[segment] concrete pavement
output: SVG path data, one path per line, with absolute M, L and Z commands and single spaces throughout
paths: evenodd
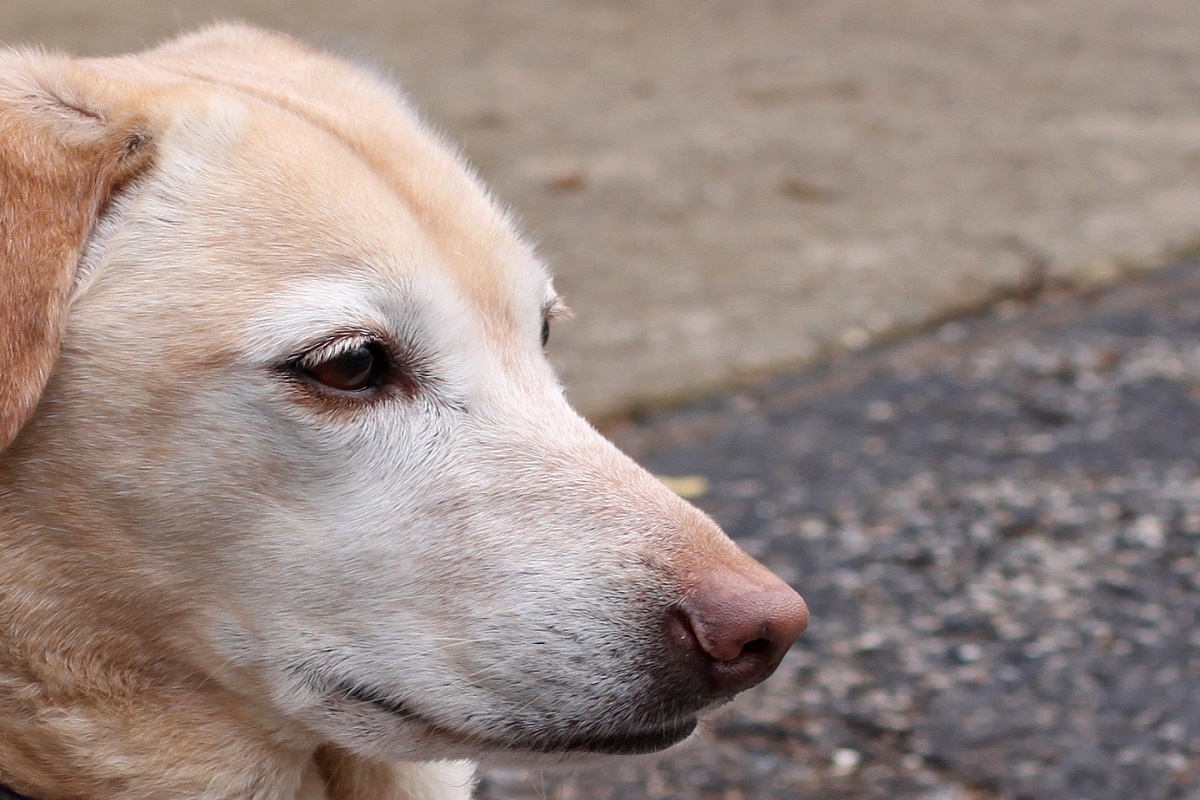
M 1031 294 L 1048 283 L 1107 281 L 1195 245 L 1200 237 L 1200 5 L 1190 0 L 1000 0 L 875 2 L 867 0 L 701 2 L 509 0 L 503 3 L 402 0 L 211 0 L 8 0 L 0 4 L 0 42 L 34 42 L 94 55 L 136 49 L 215 18 L 242 18 L 331 46 L 393 72 L 433 120 L 461 143 L 500 197 L 513 205 L 555 269 L 577 319 L 555 331 L 553 349 L 577 404 L 593 414 L 696 393 L 752 375 L 802 365 L 833 349 L 852 348 L 1008 294 Z

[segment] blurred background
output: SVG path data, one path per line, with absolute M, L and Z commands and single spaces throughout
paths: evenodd
M 501 198 L 513 206 L 553 267 L 578 319 L 556 332 L 554 350 L 576 403 L 592 415 L 640 403 L 683 398 L 746 378 L 794 366 L 1011 295 L 1027 296 L 1048 283 L 1106 281 L 1194 245 L 1200 235 L 1200 5 L 1190 0 L 903 0 L 696 0 L 685 5 L 669 0 L 292 0 L 2 0 L 0 41 L 37 43 L 88 55 L 136 50 L 214 19 L 240 18 L 292 33 L 394 74 L 432 121 L 459 142 Z
M 0 39 L 96 55 L 139 49 L 214 19 L 238 18 L 291 33 L 392 74 L 433 122 L 455 139 L 540 246 L 577 318 L 556 328 L 551 346 L 574 400 L 628 451 L 679 485 L 752 552 L 806 594 L 814 622 L 777 674 L 684 752 L 575 777 L 491 769 L 480 790 L 483 799 L 695 800 L 1168 800 L 1200 796 L 1200 265 L 1150 270 L 1195 255 L 1200 244 L 1200 4 L 1190 0 L 692 0 L 507 0 L 500 2 L 389 0 L 0 0 Z

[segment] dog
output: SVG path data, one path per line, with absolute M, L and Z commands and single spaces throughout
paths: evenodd
M 551 323 L 565 312 L 545 268 L 475 177 L 383 79 L 276 33 L 224 23 L 136 55 L 86 60 L 28 50 L 0 51 L 0 782 L 9 795 L 44 800 L 214 798 L 269 800 L 458 800 L 471 796 L 474 762 L 541 764 L 659 751 L 689 737 L 705 712 L 768 676 L 808 623 L 802 598 L 738 548 L 710 520 L 620 453 L 571 409 L 544 352 Z

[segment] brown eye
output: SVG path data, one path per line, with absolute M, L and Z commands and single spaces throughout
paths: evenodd
M 541 330 L 541 344 L 544 349 L 547 346 L 550 335 L 550 326 L 549 319 L 547 318 L 543 320 Z
M 382 382 L 386 361 L 385 355 L 374 346 L 367 344 L 363 344 L 309 367 L 302 368 L 302 372 L 315 381 L 329 388 L 346 392 L 359 392 L 376 387 Z

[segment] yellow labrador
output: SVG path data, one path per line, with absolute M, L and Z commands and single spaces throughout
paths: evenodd
M 81 60 L 29 51 L 0 51 L 0 786 L 35 800 L 169 800 L 173 798 L 447 800 L 471 795 L 471 760 L 537 763 L 658 750 L 687 738 L 704 712 L 766 677 L 808 622 L 800 596 L 735 547 L 714 524 L 609 445 L 570 408 L 542 351 L 550 320 L 562 311 L 545 269 L 468 170 L 385 83 L 361 69 L 274 34 L 221 25 L 136 56 Z

